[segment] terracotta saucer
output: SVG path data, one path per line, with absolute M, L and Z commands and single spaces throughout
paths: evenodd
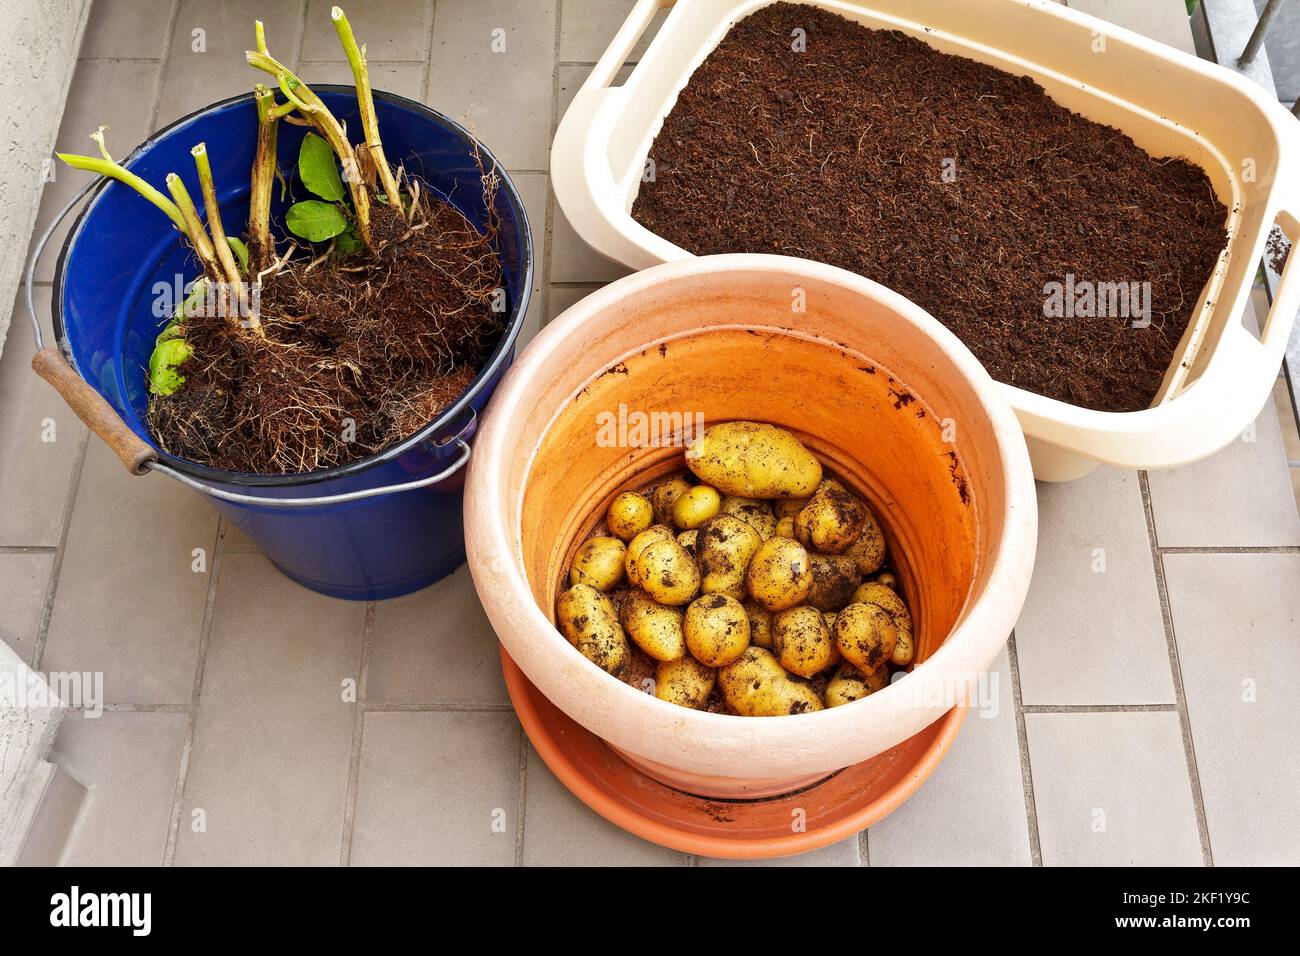
M 599 738 L 575 722 L 544 698 L 502 648 L 501 657 L 506 685 L 520 723 L 544 762 L 574 795 L 606 819 L 641 838 L 679 851 L 713 857 L 745 859 L 781 857 L 807 852 L 842 840 L 883 819 L 913 794 L 941 761 L 958 732 L 965 715 L 965 708 L 954 708 L 924 730 L 890 750 L 792 793 L 752 800 L 724 800 L 688 794 L 651 779 L 627 763 Z

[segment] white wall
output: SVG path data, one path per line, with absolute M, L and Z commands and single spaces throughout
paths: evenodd
M 0 285 L 0 353 L 4 346 L 10 319 L 10 306 L 15 300 L 40 199 L 45 161 L 51 157 L 91 0 L 0 0 L 0 49 L 5 55 L 5 68 L 0 71 L 0 152 L 4 159 L 0 166 Z M 25 321 L 25 309 L 17 309 L 16 314 Z

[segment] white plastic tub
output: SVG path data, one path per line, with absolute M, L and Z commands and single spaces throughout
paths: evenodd
M 1204 290 L 1155 403 L 1147 410 L 1124 413 L 1094 411 L 1003 385 L 1026 436 L 1037 478 L 1056 482 L 1079 478 L 1103 462 L 1131 468 L 1167 468 L 1206 457 L 1231 442 L 1256 417 L 1271 390 L 1300 301 L 1300 255 L 1291 257 L 1259 336 L 1242 325 L 1242 316 L 1269 231 L 1276 222 L 1293 242 L 1300 238 L 1300 124 L 1260 89 L 1232 72 L 1047 0 L 813 0 L 814 4 L 874 28 L 900 29 L 937 49 L 1035 78 L 1057 102 L 1093 120 L 1120 128 L 1152 155 L 1181 155 L 1203 167 L 1229 213 L 1227 247 Z M 652 141 L 693 72 L 734 23 L 770 0 L 640 0 L 575 97 L 556 132 L 551 163 L 557 200 L 580 237 L 601 254 L 636 270 L 691 254 L 640 226 L 630 215 Z M 624 85 L 612 85 L 626 58 L 659 10 L 674 7 Z

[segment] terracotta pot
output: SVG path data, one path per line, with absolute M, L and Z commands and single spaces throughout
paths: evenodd
M 667 263 L 615 282 L 584 299 L 548 325 L 519 357 L 495 396 L 479 433 L 467 478 L 465 523 L 469 564 L 484 607 L 506 651 L 542 695 L 653 778 L 695 794 L 754 797 L 803 786 L 908 741 L 965 700 L 972 681 L 991 664 L 1013 627 L 1027 590 L 1035 552 L 1036 502 L 1030 463 L 1017 421 L 993 381 L 956 337 L 914 304 L 871 281 L 829 266 L 781 256 L 725 255 Z M 841 478 L 866 497 L 880 516 L 903 590 L 916 618 L 917 662 L 911 673 L 861 702 L 820 712 L 775 718 L 747 718 L 694 711 L 665 703 L 602 672 L 572 648 L 554 627 L 554 605 L 573 550 L 617 493 L 681 466 L 682 447 L 612 445 L 601 425 L 623 414 L 679 413 L 682 421 L 764 420 L 791 429 Z M 911 748 L 912 760 L 930 770 L 935 761 Z

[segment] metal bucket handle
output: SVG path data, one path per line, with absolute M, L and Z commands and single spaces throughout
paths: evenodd
M 154 471 L 164 474 L 204 494 L 234 503 L 273 508 L 304 508 L 340 504 L 388 494 L 416 490 L 436 484 L 452 476 L 468 462 L 472 450 L 464 436 L 472 434 L 477 424 L 477 414 L 471 406 L 469 419 L 455 437 L 440 443 L 444 445 L 455 441 L 461 452 L 450 466 L 432 475 L 408 482 L 324 496 L 293 498 L 272 498 L 231 492 L 195 479 L 159 461 L 158 452 L 127 426 L 115 409 L 76 372 L 60 342 L 46 346 L 34 303 L 34 274 L 44 248 L 63 220 L 102 180 L 96 179 L 85 186 L 55 217 L 37 242 L 27 266 L 24 279 L 26 304 L 38 350 L 32 360 L 32 368 L 56 389 L 76 415 L 116 453 L 131 474 L 141 475 Z

